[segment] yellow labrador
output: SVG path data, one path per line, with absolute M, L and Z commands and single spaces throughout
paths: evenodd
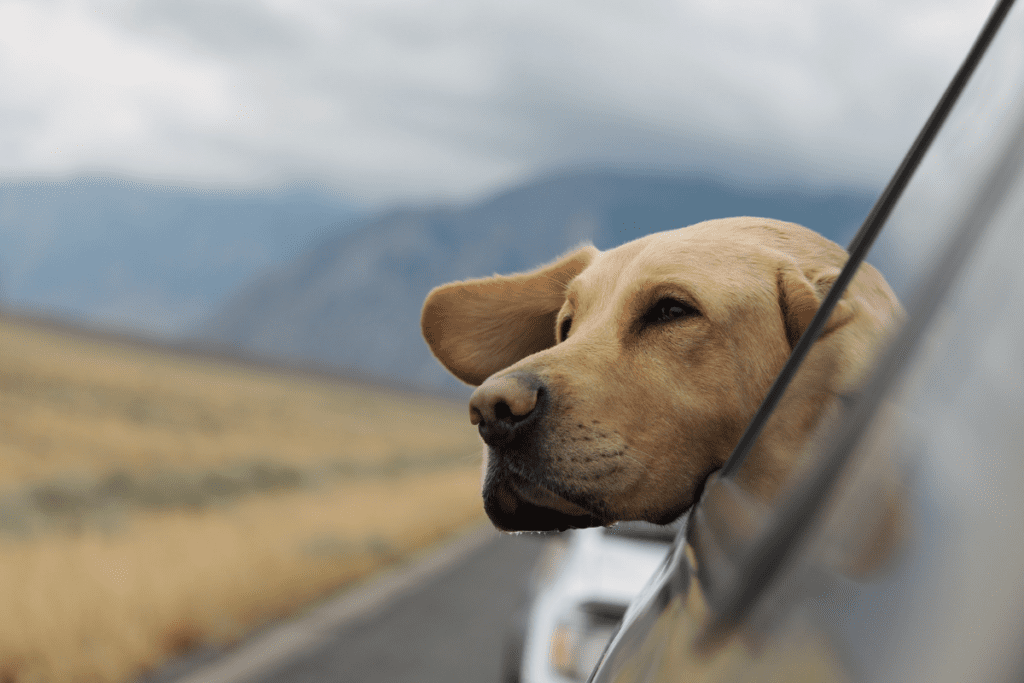
M 421 327 L 432 352 L 456 377 L 478 387 L 470 401 L 470 415 L 486 444 L 483 494 L 486 513 L 503 530 L 543 530 L 602 525 L 623 520 L 672 521 L 693 503 L 710 473 L 723 464 L 847 258 L 844 249 L 802 226 L 763 218 L 742 217 L 709 221 L 686 228 L 650 235 L 607 251 L 586 245 L 532 272 L 457 282 L 435 288 L 425 301 Z M 742 487 L 769 500 L 799 457 L 806 441 L 836 397 L 855 388 L 872 361 L 875 350 L 902 313 L 894 294 L 875 268 L 863 264 L 739 475 Z

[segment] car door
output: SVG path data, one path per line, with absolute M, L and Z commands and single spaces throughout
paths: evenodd
M 728 472 L 712 481 L 690 513 L 669 557 L 629 610 L 591 680 L 597 682 L 824 680 L 986 681 L 1018 679 L 1024 672 L 1024 547 L 1020 532 L 1024 514 L 1024 318 L 1017 312 L 1024 290 L 1024 9 L 999 2 L 972 53 L 976 65 L 955 77 L 933 142 L 922 132 L 917 169 L 902 167 L 880 202 L 891 202 L 880 217 L 878 205 L 865 222 L 887 227 L 878 244 L 895 254 L 909 317 L 859 393 L 844 400 L 841 418 L 823 430 L 810 463 L 771 510 L 760 507 L 734 484 Z M 895 542 L 877 548 L 878 529 Z M 896 492 L 899 514 L 891 516 L 891 492 Z

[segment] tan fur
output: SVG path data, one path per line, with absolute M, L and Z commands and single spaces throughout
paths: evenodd
M 457 377 L 486 391 L 513 391 L 523 372 L 540 379 L 551 395 L 550 409 L 533 452 L 520 454 L 539 473 L 526 484 L 500 491 L 511 511 L 519 500 L 566 514 L 588 514 L 598 523 L 635 519 L 665 522 L 689 507 L 707 476 L 724 462 L 847 258 L 843 248 L 798 225 L 768 219 L 743 217 L 703 222 L 687 228 L 650 235 L 605 252 L 586 246 L 530 273 L 451 283 L 432 290 L 423 307 L 422 328 L 433 353 Z M 740 474 L 741 486 L 765 499 L 771 499 L 794 464 L 810 434 L 837 395 L 854 389 L 870 365 L 880 341 L 901 315 L 900 305 L 880 274 L 867 264 L 862 265 Z M 662 297 L 673 297 L 697 307 L 700 315 L 652 327 L 639 325 L 643 314 Z M 568 338 L 556 343 L 558 330 L 567 316 L 573 318 Z

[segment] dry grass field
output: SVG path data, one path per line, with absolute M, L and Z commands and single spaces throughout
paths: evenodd
M 462 403 L 352 383 L 203 358 L 61 331 L 10 318 L 0 318 L 0 683 L 56 681 L 126 682 L 172 655 L 204 641 L 224 643 L 483 518 L 479 496 L 479 445 Z

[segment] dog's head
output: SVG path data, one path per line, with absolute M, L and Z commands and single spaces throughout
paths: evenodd
M 457 377 L 478 387 L 470 401 L 470 416 L 485 441 L 484 507 L 496 527 L 507 530 L 541 530 L 592 526 L 637 519 L 667 524 L 692 504 L 709 474 L 722 465 L 846 260 L 845 250 L 803 227 L 765 219 L 739 218 L 704 222 L 684 229 L 650 235 L 603 253 L 587 245 L 533 272 L 452 283 L 431 291 L 421 316 L 423 333 L 435 356 Z M 796 457 L 832 395 L 847 390 L 862 374 L 880 337 L 900 307 L 879 273 L 865 264 L 855 278 L 740 476 L 753 491 L 769 497 Z

